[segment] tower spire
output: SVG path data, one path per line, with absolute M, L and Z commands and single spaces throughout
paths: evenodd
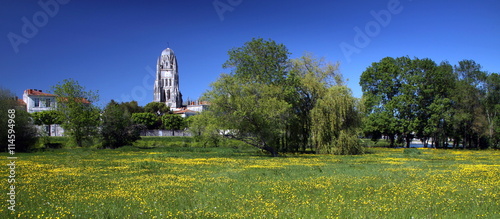
M 177 61 L 174 51 L 169 48 L 164 49 L 159 58 L 157 66 L 157 78 L 155 82 L 154 89 L 154 102 L 161 102 L 172 108 L 178 108 L 182 107 L 182 95 L 179 89 L 179 78 L 178 74 Z M 167 43 L 168 47 L 169 45 L 168 41 Z

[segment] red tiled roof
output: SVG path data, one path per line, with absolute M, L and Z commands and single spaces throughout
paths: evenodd
M 26 93 L 24 94 L 35 96 L 51 96 L 55 97 L 57 95 L 46 93 L 44 93 L 41 91 L 33 89 L 28 89 L 24 91 Z
M 26 105 L 26 104 L 22 99 L 18 99 L 16 100 L 17 104 L 22 105 Z
M 210 102 L 206 101 L 188 101 L 188 105 L 192 106 L 195 105 L 210 105 Z
M 191 111 L 193 110 L 184 109 L 186 110 L 175 111 L 172 113 L 177 114 L 192 113 L 198 113 L 195 111 Z
M 90 103 L 87 99 L 83 98 L 76 98 L 78 103 L 79 102 L 86 104 L 90 104 Z M 64 102 L 67 101 L 67 98 L 60 98 L 60 101 Z
M 46 93 L 44 93 L 40 90 L 32 89 L 28 89 L 24 91 L 25 93 L 25 94 L 33 96 L 46 96 L 57 97 L 57 95 Z M 80 103 L 90 104 L 90 102 L 86 99 L 82 98 L 78 98 Z M 63 101 L 67 100 L 65 98 L 61 98 L 62 102 Z M 23 102 L 25 105 L 24 101 Z

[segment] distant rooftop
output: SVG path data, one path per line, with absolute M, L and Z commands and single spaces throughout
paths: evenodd
M 42 90 L 34 89 L 28 89 L 23 92 L 26 94 L 32 96 L 51 96 L 55 97 L 57 95 L 47 93 L 43 93 Z
M 34 89 L 28 89 L 24 91 L 24 95 L 25 94 L 29 96 L 44 96 L 53 97 L 57 97 L 57 95 L 46 93 L 42 92 L 42 90 Z M 90 103 L 87 99 L 83 98 L 77 98 L 77 102 L 85 103 L 86 104 L 90 104 Z M 68 99 L 64 98 L 59 99 L 64 102 L 67 101 L 67 100 Z

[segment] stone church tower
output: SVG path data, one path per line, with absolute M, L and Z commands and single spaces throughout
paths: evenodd
M 176 57 L 173 51 L 169 47 L 168 49 L 163 50 L 160 57 L 158 58 L 157 65 L 156 80 L 154 86 L 154 102 L 160 102 L 164 103 L 171 108 L 178 108 L 182 107 L 182 95 L 179 90 L 179 82 L 178 69 Z

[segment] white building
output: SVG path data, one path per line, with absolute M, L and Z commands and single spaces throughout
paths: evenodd
M 173 113 L 182 116 L 180 117 L 186 118 L 192 116 L 193 116 L 199 113 L 199 112 L 187 109 L 185 109 L 181 110 L 173 111 Z
M 51 110 L 55 110 L 57 106 L 56 95 L 51 94 L 47 93 L 43 93 L 42 90 L 32 89 L 26 89 L 23 94 L 23 100 L 26 105 L 26 109 L 28 113 L 31 113 Z M 37 128 L 44 131 L 48 133 L 52 136 L 63 136 L 64 130 L 58 124 L 54 124 L 49 127 L 48 125 L 38 126 Z M 50 132 L 49 130 L 50 127 Z
M 200 113 L 208 109 L 209 105 L 207 102 L 203 101 L 197 101 L 187 106 L 187 109 L 193 111 Z
M 54 110 L 56 107 L 56 95 L 45 93 L 42 92 L 42 90 L 32 89 L 27 89 L 26 91 L 25 89 L 23 96 L 23 100 L 26 104 L 26 108 L 29 113 L 38 112 L 50 110 Z

